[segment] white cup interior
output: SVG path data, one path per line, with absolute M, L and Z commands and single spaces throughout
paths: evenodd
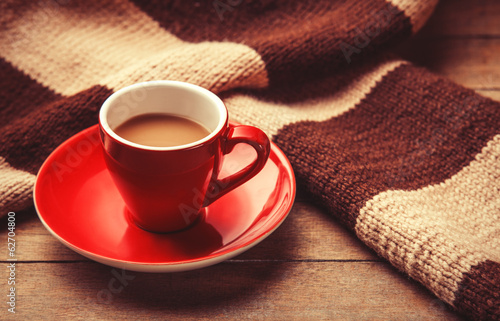
M 227 118 L 227 111 L 222 101 L 213 93 L 201 87 L 187 83 L 175 81 L 160 80 L 134 84 L 118 91 L 111 95 L 102 105 L 99 116 L 102 128 L 111 136 L 117 140 L 129 145 L 137 145 L 137 147 L 156 150 L 164 150 L 184 148 L 201 143 L 212 138 L 225 125 Z M 180 116 L 193 120 L 201 124 L 209 130 L 210 134 L 201 140 L 189 144 L 172 147 L 154 147 L 136 144 L 126 140 L 116 134 L 114 130 L 125 121 L 139 115 L 153 113 L 162 113 Z

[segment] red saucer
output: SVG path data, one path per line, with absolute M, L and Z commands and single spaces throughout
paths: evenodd
M 183 231 L 169 234 L 156 234 L 142 230 L 128 219 L 123 202 L 113 183 L 104 163 L 97 124 L 77 134 L 59 146 L 46 160 L 39 171 L 34 189 L 34 203 L 40 219 L 47 229 L 66 246 L 91 259 L 112 266 L 136 271 L 153 272 L 173 272 L 201 268 L 229 259 L 253 247 L 273 232 L 284 221 L 292 206 L 295 195 L 295 180 L 291 166 L 282 151 L 273 143 L 270 157 L 263 170 L 253 178 L 209 206 L 204 217 L 193 226 Z M 244 144 L 240 144 L 225 162 L 233 169 L 240 159 L 248 159 L 248 150 Z

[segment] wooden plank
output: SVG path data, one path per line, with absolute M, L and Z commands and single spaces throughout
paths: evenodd
M 257 259 L 298 260 L 374 260 L 378 261 L 382 260 L 349 231 L 337 221 L 323 210 L 307 202 L 296 202 L 289 216 L 282 225 L 270 236 L 255 248 L 239 256 L 238 259 Z
M 487 37 L 491 37 L 500 36 L 500 19 L 497 18 L 500 16 L 500 2 L 497 0 L 478 0 L 474 1 L 462 0 L 441 0 L 427 23 L 420 32 L 421 35 L 434 37 L 438 36 L 449 36 L 462 37 L 466 36 Z
M 16 248 L 15 255 L 18 260 L 23 261 L 70 260 L 86 260 L 85 258 L 69 249 L 61 243 L 46 230 L 39 219 L 33 207 L 29 209 L 21 212 L 16 212 L 16 227 L 15 232 Z M 0 239 L 6 239 L 8 231 L 4 228 L 0 228 Z M 1 250 L 2 255 L 1 260 L 8 257 L 8 251 L 6 247 Z M 0 219 L 0 226 L 7 226 L 6 218 Z
M 446 0 L 439 2 L 438 6 L 426 25 L 417 35 L 396 47 L 395 52 L 410 61 L 427 68 L 436 73 L 444 76 L 464 86 L 478 90 L 487 90 L 484 95 L 494 98 L 499 96 L 495 91 L 500 89 L 500 32 L 500 2 L 493 0 L 468 1 L 464 0 Z
M 429 39 L 419 38 L 412 41 L 407 41 L 396 48 L 395 52 L 404 58 L 418 65 L 423 66 L 436 73 L 444 76 L 464 86 L 474 89 L 484 89 L 495 90 L 500 89 L 500 39 L 453 38 L 435 39 Z
M 279 228 L 270 236 L 254 248 L 238 257 L 239 260 L 253 260 L 257 259 L 268 260 L 380 260 L 377 256 L 335 220 L 326 214 L 320 209 L 308 203 L 302 202 L 296 202 L 289 216 Z M 87 260 L 70 250 L 49 233 L 41 223 L 33 209 L 16 214 L 16 255 L 19 260 L 28 261 L 36 261 Z M 1 229 L 0 238 L 7 238 L 7 229 Z M 5 217 L 0 223 L 3 227 L 8 225 Z M 7 249 L 4 247 L 2 258 L 7 257 Z
M 94 320 L 137 320 L 141 319 L 196 320 L 230 319 L 263 320 L 461 320 L 420 285 L 395 272 L 389 264 L 380 262 L 227 262 L 201 270 L 170 274 L 156 274 L 125 272 L 92 262 L 75 263 L 17 263 L 16 268 L 16 316 L 11 318 L 2 310 L 2 319 L 26 320 L 34 318 L 56 320 L 61 319 Z M 2 280 L 6 280 L 9 272 L 2 268 Z

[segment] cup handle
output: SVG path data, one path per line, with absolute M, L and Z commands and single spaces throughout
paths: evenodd
M 261 130 L 255 127 L 242 125 L 234 126 L 230 125 L 225 135 L 221 142 L 221 156 L 228 154 L 232 151 L 237 144 L 242 143 L 250 145 L 257 153 L 257 158 L 251 163 L 236 173 L 222 179 L 218 179 L 219 170 L 215 169 L 205 199 L 203 206 L 207 206 L 229 192 L 247 181 L 260 172 L 266 163 L 270 153 L 271 148 L 270 141 L 266 134 Z

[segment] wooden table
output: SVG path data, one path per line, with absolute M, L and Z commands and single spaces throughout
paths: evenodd
M 120 270 L 91 261 L 73 252 L 57 241 L 42 225 L 33 208 L 16 214 L 16 315 L 8 313 L 6 303 L 1 303 L 0 319 L 39 320 L 78 319 L 187 319 L 316 320 L 461 320 L 458 316 L 422 286 L 396 271 L 391 265 L 378 257 L 322 210 L 310 203 L 305 193 L 299 190 L 295 205 L 288 218 L 276 232 L 256 247 L 233 259 L 205 269 L 171 274 L 147 274 Z M 395 49 L 404 57 L 496 100 L 500 100 L 500 3 L 496 0 L 466 1 L 449 0 L 442 2 L 429 23 L 417 37 Z M 7 295 L 9 271 L 7 267 L 7 218 L 0 220 L 1 238 L 5 242 L 0 283 L 3 295 Z

